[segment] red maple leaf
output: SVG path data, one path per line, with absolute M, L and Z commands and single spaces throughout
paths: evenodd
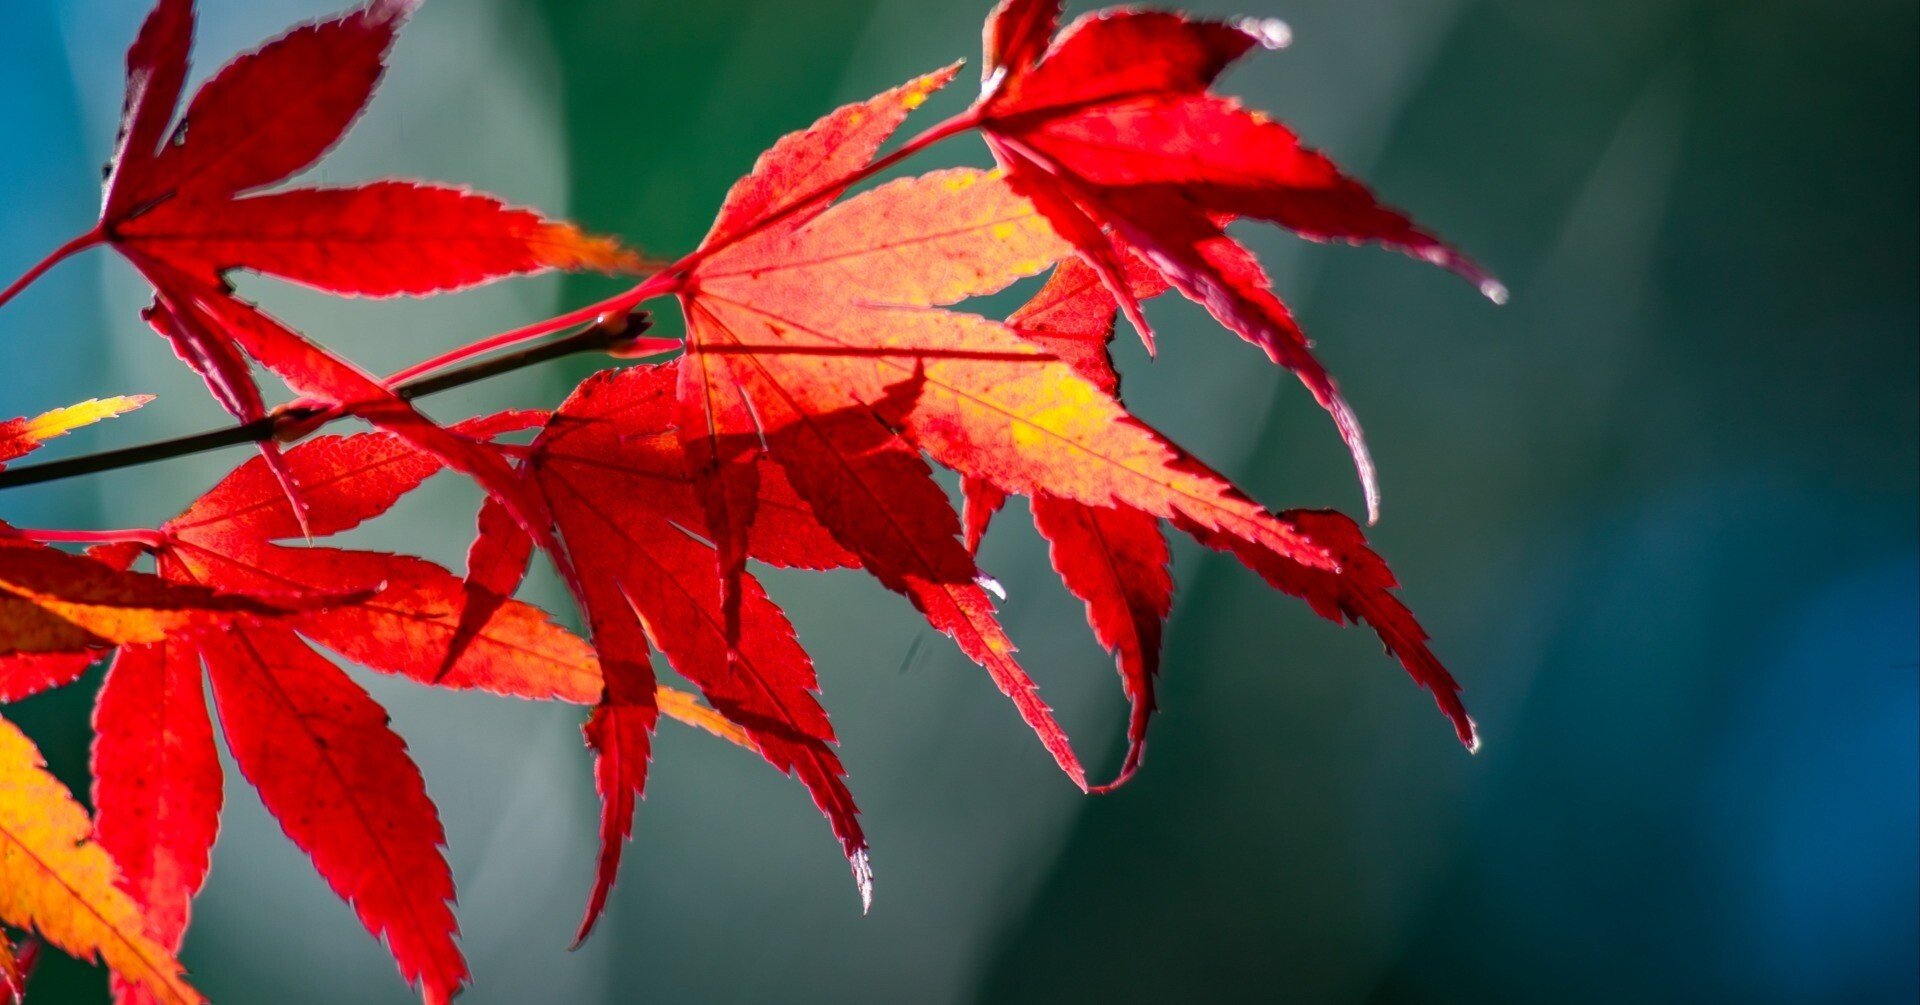
M 872 896 L 867 847 L 825 712 L 816 699 L 818 679 L 787 618 L 751 576 L 737 572 L 737 619 L 729 635 L 711 538 L 675 421 L 678 364 L 603 372 L 582 384 L 554 415 L 529 453 L 527 465 L 578 564 L 581 598 L 600 658 L 606 687 L 585 733 L 596 754 L 596 781 L 604 801 L 601 856 L 590 904 L 577 938 L 584 940 L 605 904 L 645 779 L 656 712 L 650 648 L 658 647 L 675 671 L 699 688 L 716 711 L 738 726 L 774 768 L 797 776 L 827 817 L 848 858 L 865 903 Z M 762 463 L 754 478 L 756 518 L 741 551 L 774 565 L 822 568 L 854 564 L 854 558 L 838 547 L 779 468 Z
M 1031 500 L 1035 527 L 1049 543 L 1052 560 L 1065 585 L 1087 605 L 1089 622 L 1101 644 L 1114 654 L 1130 704 L 1129 748 L 1119 776 L 1104 790 L 1123 784 L 1139 765 L 1154 704 L 1153 692 L 1163 622 L 1170 608 L 1172 584 L 1166 569 L 1168 555 L 1158 520 L 1130 506 L 1093 507 L 1041 492 Z M 1305 566 L 1254 539 L 1213 531 L 1182 515 L 1174 522 L 1206 546 L 1231 553 L 1275 587 L 1307 600 L 1320 615 L 1339 621 L 1366 621 L 1419 684 L 1432 691 L 1464 744 L 1477 748 L 1476 729 L 1457 698 L 1459 687 L 1426 646 L 1426 637 L 1411 614 L 1390 592 L 1398 585 L 1382 560 L 1368 549 L 1359 528 L 1341 514 L 1322 511 L 1293 511 L 1278 515 L 1325 547 L 1339 568 L 1337 573 Z M 1077 373 L 1115 394 L 1120 383 L 1108 354 L 1119 306 L 1092 269 L 1079 259 L 1067 259 L 1029 303 L 1008 318 L 1009 329 L 1072 365 Z M 1005 501 L 1005 491 L 988 479 L 970 477 L 963 480 L 968 546 L 976 550 L 992 515 Z M 1125 275 L 1134 294 L 1142 301 L 1168 288 L 1148 267 L 1129 255 Z
M 1127 781 L 1141 762 L 1148 725 L 1156 706 L 1154 692 L 1165 618 L 1171 610 L 1173 584 L 1169 567 L 1171 558 L 1157 518 L 1129 507 L 1096 507 L 1042 493 L 1031 500 L 1035 528 L 1049 544 L 1050 558 L 1064 585 L 1086 605 L 1089 623 L 1098 641 L 1112 653 L 1132 710 L 1129 720 L 1127 753 L 1117 778 L 1098 790 L 1107 791 Z M 1007 328 L 1071 366 L 1077 374 L 1117 397 L 1121 382 L 1107 351 L 1115 329 L 1117 305 L 1094 271 L 1078 259 L 1065 259 L 1035 296 L 1007 319 Z M 990 480 L 968 476 L 962 483 L 966 545 L 977 552 L 992 516 L 1004 503 L 1007 495 Z M 1165 290 L 1165 283 L 1136 259 L 1129 259 L 1128 282 L 1135 296 L 1143 300 Z
M 965 169 L 889 185 L 835 210 L 823 201 L 795 210 L 798 201 L 860 168 L 927 93 L 952 78 L 951 68 L 834 113 L 777 144 L 731 192 L 703 259 L 689 272 L 680 295 L 688 321 L 687 354 L 680 367 L 678 424 L 722 559 L 738 555 L 754 516 L 753 495 L 738 488 L 756 481 L 762 445 L 834 538 L 887 587 L 907 597 L 935 629 L 950 636 L 1009 695 L 1069 777 L 1084 786 L 1084 771 L 1014 654 L 973 560 L 958 540 L 959 520 L 919 454 L 873 406 L 905 407 L 897 392 L 948 367 L 978 372 L 1006 353 L 991 345 L 991 322 L 927 307 L 994 290 L 1050 264 L 1062 250 L 1029 207 L 992 178 Z
M 1370 519 L 1379 515 L 1377 480 L 1357 419 L 1252 254 L 1224 229 L 1234 219 L 1268 220 L 1309 239 L 1380 243 L 1452 269 L 1476 283 L 1492 300 L 1505 300 L 1505 289 L 1471 261 L 1387 206 L 1283 125 L 1209 90 L 1220 73 L 1252 47 L 1285 45 L 1286 28 L 1273 21 L 1217 22 L 1171 12 L 1109 9 L 1079 19 L 1048 44 L 1059 19 L 1059 0 L 1002 0 L 987 22 L 984 92 L 975 109 L 979 129 L 1016 189 L 1029 198 L 1104 281 L 1151 350 L 1153 336 L 1125 273 L 1134 252 L 1172 286 L 1210 311 L 1221 323 L 1297 374 L 1333 417 L 1360 470 Z
M 8 700 L 76 678 L 107 642 L 136 642 L 119 647 L 99 697 L 93 765 L 98 838 L 122 870 L 121 886 L 146 913 L 146 936 L 165 949 L 178 948 L 218 828 L 220 772 L 201 684 L 203 663 L 234 759 L 283 827 L 432 1001 L 445 1001 L 467 981 L 450 907 L 454 887 L 440 848 L 444 836 L 420 775 L 371 697 L 313 646 L 322 646 L 372 669 L 440 687 L 587 704 L 599 700 L 603 677 L 591 647 L 524 602 L 497 599 L 476 623 L 464 618 L 467 588 L 458 577 L 424 560 L 391 554 L 276 544 L 280 540 L 340 533 L 381 514 L 442 467 L 441 460 L 390 433 L 317 437 L 285 453 L 285 462 L 306 489 L 305 526 L 262 457 L 246 463 L 152 534 L 161 577 L 115 571 L 109 564 L 20 541 L 0 540 L 0 591 L 46 562 L 84 563 L 186 598 L 266 597 L 285 605 L 216 631 L 199 631 L 200 621 L 164 621 L 135 638 L 62 637 L 60 651 L 40 660 L 0 655 L 0 680 Z M 684 694 L 663 689 L 652 703 L 676 718 L 755 750 L 748 734 Z M 542 413 L 505 413 L 455 426 L 455 432 L 481 440 L 541 421 Z M 35 636 L 7 619 L 0 637 L 14 646 Z M 121 547 L 101 556 L 124 568 L 139 551 Z M 124 1000 L 144 1000 L 139 990 L 117 977 Z M 469 633 L 455 658 L 449 656 L 462 625 Z M 14 552 L 33 547 L 37 562 L 20 562 Z M 55 581 L 85 583 L 68 570 Z M 64 659 L 56 676 L 45 661 Z
M 107 175 L 101 220 L 90 239 L 112 245 L 150 281 L 157 295 L 145 318 L 204 379 L 225 408 L 246 422 L 267 414 L 248 361 L 257 361 L 309 400 L 399 432 L 481 481 L 527 527 L 544 524 L 526 497 L 514 498 L 508 472 L 494 455 L 440 429 L 367 373 L 293 331 L 234 294 L 225 277 L 236 268 L 268 274 L 340 296 L 422 295 L 472 286 L 501 277 L 552 268 L 627 269 L 636 261 L 615 243 L 462 189 L 389 180 L 346 188 L 307 188 L 258 193 L 310 166 L 340 139 L 372 96 L 393 38 L 417 0 L 377 0 L 333 19 L 299 27 L 228 64 L 198 89 L 176 123 L 194 22 L 192 0 L 159 0 L 128 53 L 127 89 L 120 133 Z M 301 496 L 271 439 L 261 445 L 291 499 Z
M 1101 373 L 1088 377 L 1017 330 L 943 306 L 997 289 L 1044 268 L 1069 251 L 1027 200 L 998 176 L 959 169 L 891 183 L 831 209 L 771 211 L 749 234 L 697 260 L 680 293 L 689 317 L 688 355 L 682 369 L 680 429 L 710 499 L 764 446 L 826 527 L 882 581 L 905 594 L 997 677 L 1069 773 L 1079 777 L 1078 764 L 999 633 L 971 561 L 953 538 L 960 526 L 920 460 L 920 452 L 999 491 L 1057 498 L 1100 509 L 1123 507 L 1172 520 L 1260 562 L 1270 581 L 1335 615 L 1372 622 L 1468 737 L 1471 732 L 1451 679 L 1432 661 L 1383 580 L 1354 565 L 1356 538 L 1323 521 L 1267 512 L 1124 410 Z M 784 158 L 869 155 L 899 117 L 879 114 L 904 103 L 897 91 L 854 109 L 875 133 L 858 152 L 847 139 L 821 140 L 849 110 L 782 142 L 737 192 L 809 172 L 782 166 Z M 1131 608 L 1158 607 L 1149 582 Z M 785 198 L 761 198 L 768 207 L 791 205 Z
M 765 599 L 743 568 L 748 557 L 827 533 L 836 555 L 817 543 L 774 561 L 823 567 L 855 561 L 913 604 L 990 672 L 1073 780 L 1086 786 L 1079 762 L 1013 654 L 950 505 L 921 453 L 966 475 L 981 514 L 994 493 L 1029 493 L 1064 580 L 1086 603 L 1098 638 L 1116 653 L 1135 709 L 1123 779 L 1138 762 L 1171 587 L 1158 519 L 1170 519 L 1208 544 L 1228 549 L 1327 616 L 1369 621 L 1470 739 L 1471 727 L 1446 676 L 1350 522 L 1329 514 L 1270 514 L 1124 411 L 1105 352 L 1114 306 L 1092 268 L 1072 261 L 1009 326 L 946 308 L 1046 269 L 1071 251 L 1026 198 L 1000 176 L 961 168 L 890 183 L 838 206 L 831 205 L 913 107 L 952 75 L 948 69 L 834 113 L 777 143 L 730 193 L 707 240 L 673 280 L 689 324 L 685 359 L 659 373 L 678 377 L 669 418 L 660 377 L 594 378 L 556 415 L 528 463 L 574 555 L 595 555 L 578 591 L 607 671 L 607 694 L 588 731 L 605 805 L 602 860 L 583 935 L 603 904 L 645 775 L 653 713 L 649 639 L 690 679 L 757 680 L 762 697 L 814 683 L 802 656 L 756 657 L 752 608 Z M 1133 298 L 1166 288 L 1163 278 L 1127 252 Z M 564 463 L 551 446 L 597 427 L 600 439 Z M 782 710 L 782 727 L 824 745 L 832 734 L 797 726 L 791 708 Z M 850 826 L 835 825 L 861 874 L 864 862 Z M 671 581 L 691 609 L 666 607 L 661 584 Z M 695 576 L 693 566 L 710 554 L 717 587 Z M 708 691 L 724 715 L 759 715 Z M 684 453 L 641 447 L 672 433 Z M 782 500 L 779 516 L 768 518 L 769 484 Z M 792 634 L 781 618 L 770 622 L 784 645 Z M 837 803 L 809 782 L 830 817 Z M 689 477 L 696 508 L 678 495 Z M 698 627 L 675 647 L 661 639 Z

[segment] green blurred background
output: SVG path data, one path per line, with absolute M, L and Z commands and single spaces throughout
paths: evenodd
M 1222 559 L 1181 550 L 1160 717 L 1142 776 L 1117 795 L 1089 800 L 1062 779 L 982 673 L 916 625 L 907 606 L 858 576 L 769 577 L 817 659 L 876 849 L 878 902 L 863 919 L 834 845 L 800 789 L 737 751 L 667 726 L 611 915 L 585 950 L 564 952 L 587 885 L 594 807 L 574 709 L 444 694 L 364 676 L 418 756 L 449 827 L 475 1002 L 1209 1000 L 1363 1001 L 1914 1001 L 1920 907 L 1916 495 L 1916 12 L 1911 0 L 1243 0 L 1294 26 L 1295 47 L 1236 70 L 1227 88 L 1272 111 L 1502 274 L 1515 302 L 1495 310 L 1448 276 L 1385 253 L 1251 236 L 1365 419 L 1385 478 L 1386 516 L 1375 537 L 1468 693 L 1487 740 L 1474 759 L 1365 633 L 1329 627 Z M 974 50 L 985 1 L 436 0 L 404 35 L 387 86 L 353 136 L 311 178 L 333 183 L 391 174 L 467 182 L 672 254 L 697 241 L 724 190 L 774 138 L 830 109 Z M 0 6 L 0 272 L 14 273 L 90 220 L 119 100 L 119 64 L 144 0 L 8 0 Z M 203 989 L 224 1002 L 407 1002 L 394 969 L 230 771 L 226 826 L 184 956 Z M 1123 349 L 1132 405 L 1272 505 L 1359 506 L 1343 451 L 1307 394 L 1184 304 L 1161 303 L 1162 360 Z M 143 291 L 125 267 L 99 254 L 62 268 L 0 314 L 0 414 L 24 414 L 99 393 L 161 392 L 156 406 L 58 446 L 61 454 L 197 429 L 221 419 L 206 395 L 136 319 Z M 1008 627 L 1097 774 L 1118 765 L 1125 709 L 1111 672 L 1017 511 L 991 537 L 982 564 L 1009 586 Z M 381 369 L 595 296 L 605 282 L 543 278 L 420 303 L 333 302 L 254 279 L 244 289 L 366 365 Z M 0 518 L 45 526 L 147 525 L 175 511 L 245 453 L 231 453 L 0 498 Z M 358 540 L 458 561 L 475 496 L 446 478 Z M 204 0 L 199 73 L 297 20 L 329 12 L 330 0 Z M 9 710 L 81 792 L 93 677 Z M 434 403 L 439 415 L 555 401 L 583 371 L 557 367 Z M 97 973 L 49 959 L 36 1001 L 99 1001 Z M 919 163 L 982 159 L 970 141 Z

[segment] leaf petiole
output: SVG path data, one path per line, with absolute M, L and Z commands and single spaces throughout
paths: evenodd
M 978 126 L 981 117 L 977 109 L 970 109 L 922 131 L 889 154 L 839 178 L 816 187 L 743 230 L 713 244 L 688 253 L 630 289 L 563 314 L 475 341 L 398 372 L 389 381 L 405 381 L 486 354 L 530 342 L 570 327 L 593 323 L 606 315 L 624 313 L 653 298 L 679 293 L 687 276 L 702 260 L 793 215 L 809 206 L 891 168 L 942 141 Z
M 96 225 L 93 229 L 70 240 L 56 249 L 28 270 L 0 293 L 0 307 L 4 305 L 55 266 L 67 258 L 102 243 L 106 240 L 104 225 Z

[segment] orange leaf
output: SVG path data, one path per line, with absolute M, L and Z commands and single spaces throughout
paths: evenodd
M 159 642 L 181 631 L 231 622 L 240 618 L 279 615 L 288 609 L 269 600 L 221 594 L 197 586 L 170 584 L 152 575 L 119 570 L 92 559 L 45 548 L 0 540 L 0 655 L 72 653 L 107 644 Z M 306 607 L 339 600 L 338 594 L 311 598 Z
M 116 885 L 116 868 L 107 851 L 91 839 L 92 826 L 86 812 L 47 770 L 34 744 L 12 724 L 0 718 L 0 921 L 35 931 L 52 944 L 81 960 L 103 960 L 117 975 L 140 986 L 167 1005 L 194 1005 L 204 1000 L 185 982 L 182 968 L 171 954 L 147 935 L 141 908 Z

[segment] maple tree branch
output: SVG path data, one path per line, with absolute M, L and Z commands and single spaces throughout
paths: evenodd
M 99 244 L 105 240 L 104 226 L 97 225 L 92 229 L 63 244 L 29 269 L 0 293 L 0 306 L 3 306 L 56 265 L 73 255 Z
M 0 490 L 25 486 L 131 467 L 226 447 L 274 439 L 289 423 L 305 435 L 323 426 L 355 414 L 353 409 L 294 405 L 257 420 L 185 436 L 69 458 L 0 470 Z M 567 356 L 591 351 L 618 352 L 634 345 L 656 352 L 664 348 L 661 341 L 641 338 L 650 321 L 638 314 L 629 325 L 598 324 L 566 337 L 432 375 L 403 380 L 393 387 L 394 393 L 405 401 L 432 395 Z

